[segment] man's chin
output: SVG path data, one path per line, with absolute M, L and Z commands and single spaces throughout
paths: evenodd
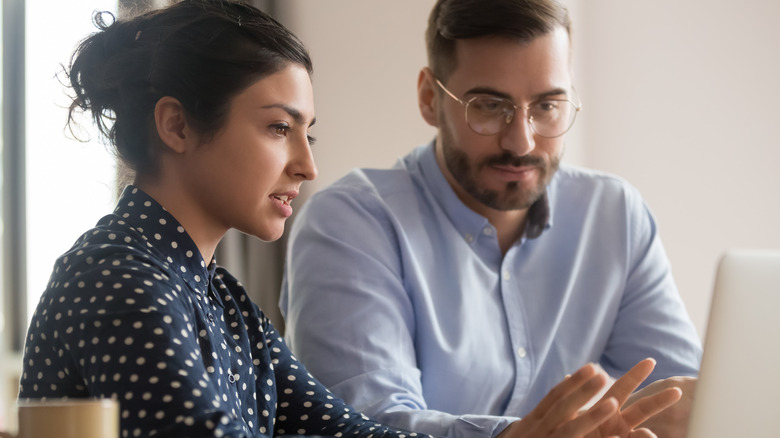
M 504 202 L 498 203 L 490 207 L 499 211 L 510 211 L 525 210 L 531 207 L 538 198 L 532 201 L 527 199 L 517 200 L 509 200 Z
M 513 188 L 509 187 L 500 192 L 496 191 L 489 191 L 483 192 L 483 195 L 478 198 L 483 204 L 493 209 L 501 211 L 505 211 L 522 210 L 530 208 L 544 193 L 544 187 L 535 187 L 532 189 L 523 189 L 516 186 Z

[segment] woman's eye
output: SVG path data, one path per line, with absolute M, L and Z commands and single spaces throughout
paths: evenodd
M 276 134 L 282 136 L 286 136 L 290 129 L 291 128 L 287 125 L 279 124 L 281 125 L 274 125 L 273 128 L 274 129 Z

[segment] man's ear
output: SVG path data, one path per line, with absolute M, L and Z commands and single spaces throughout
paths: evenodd
M 177 153 L 184 153 L 193 140 L 193 132 L 189 127 L 184 109 L 180 102 L 175 98 L 168 96 L 164 96 L 156 102 L 154 114 L 157 132 L 159 137 L 164 145 L 170 150 Z
M 431 126 L 438 127 L 437 105 L 438 103 L 435 80 L 432 72 L 427 66 L 420 71 L 418 79 L 418 103 L 421 114 L 424 120 Z

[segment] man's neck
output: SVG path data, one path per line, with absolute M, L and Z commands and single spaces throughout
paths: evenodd
M 498 212 L 503 214 L 487 217 L 490 223 L 496 228 L 498 243 L 503 256 L 505 255 L 510 247 L 523 235 L 528 216 L 528 210 L 516 210 L 504 212 Z
M 464 190 L 454 181 L 449 181 L 451 186 L 460 200 L 469 208 L 480 215 L 484 217 L 495 227 L 498 241 L 502 254 L 506 254 L 509 248 L 523 235 L 528 217 L 529 209 L 511 210 L 498 210 L 489 207 L 480 202 Z
M 457 197 L 471 210 L 484 217 L 495 227 L 499 246 L 503 256 L 511 246 L 523 235 L 528 217 L 529 208 L 516 210 L 499 210 L 491 208 L 476 199 L 460 186 L 444 163 L 444 159 L 439 151 L 437 150 L 436 158 L 439 166 L 447 181 L 454 191 Z M 442 148 L 438 144 L 436 149 Z

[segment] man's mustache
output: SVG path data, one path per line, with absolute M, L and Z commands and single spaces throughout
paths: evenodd
M 541 158 L 528 155 L 520 156 L 507 152 L 503 153 L 503 154 L 486 158 L 483 165 L 490 166 L 512 166 L 516 167 L 527 166 L 544 167 L 544 163 Z

